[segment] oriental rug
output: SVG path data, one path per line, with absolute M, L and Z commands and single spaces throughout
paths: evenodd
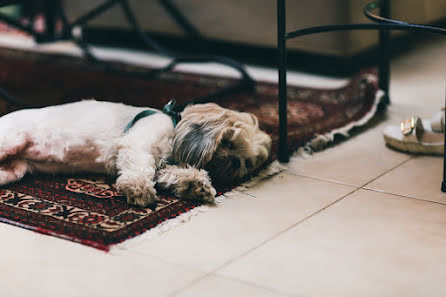
M 197 207 L 200 203 L 192 201 L 182 201 L 166 193 L 160 193 L 160 201 L 153 208 L 136 208 L 128 206 L 124 197 L 117 192 L 111 179 L 105 176 L 95 175 L 58 176 L 36 175 L 27 177 L 19 182 L 0 188 L 0 221 L 43 233 L 63 238 L 107 251 L 112 245 L 125 241 Z M 139 106 L 162 107 L 170 98 L 174 98 L 180 103 L 187 102 L 196 97 L 213 92 L 219 88 L 234 83 L 234 79 L 175 72 L 169 72 L 155 78 L 145 80 L 117 75 L 87 64 L 79 58 L 5 49 L 0 49 L 0 86 L 17 96 L 35 104 L 47 105 L 67 102 L 88 98 L 121 102 Z M 354 75 L 344 87 L 336 89 L 319 89 L 299 87 L 288 87 L 288 137 L 290 154 L 303 147 L 309 149 L 331 140 L 336 133 L 345 134 L 352 128 L 366 123 L 375 113 L 381 92 L 377 86 L 376 73 L 372 70 Z M 273 141 L 272 154 L 268 164 L 277 159 L 278 143 L 278 119 L 277 84 L 258 82 L 253 91 L 233 94 L 218 102 L 225 107 L 250 112 L 258 117 L 261 128 L 271 136 Z M 0 110 L 3 114 L 18 108 L 0 100 Z M 234 187 L 224 188 L 215 185 L 220 195 Z M 142 69 L 135 66 L 119 65 L 125 68 L 137 71 Z

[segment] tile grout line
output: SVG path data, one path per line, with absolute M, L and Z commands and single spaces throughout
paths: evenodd
M 261 286 L 255 283 L 249 282 L 242 280 L 237 279 L 215 274 L 214 272 L 209 272 L 204 275 L 199 277 L 183 287 L 165 296 L 168 297 L 174 297 L 176 296 L 186 289 L 189 288 L 198 283 L 204 279 L 208 277 L 215 277 L 245 285 L 255 288 L 266 290 L 272 293 L 279 294 L 284 297 L 302 297 L 301 295 L 297 295 L 284 292 L 281 291 L 274 288 Z
M 396 165 L 385 172 L 379 175 L 371 180 L 367 182 L 361 186 L 359 187 L 362 189 L 366 189 L 363 187 L 365 187 L 371 183 L 382 177 L 392 171 L 406 163 L 417 158 L 417 156 L 410 156 L 409 158 L 402 162 Z M 386 193 L 388 192 L 383 192 Z M 391 194 L 390 192 L 389 194 Z
M 311 179 L 326 182 L 335 184 L 340 185 L 352 187 L 357 188 L 361 187 L 356 185 L 341 182 L 333 180 L 326 179 L 313 176 L 305 175 L 287 171 L 283 173 L 285 173 L 298 177 L 310 178 Z
M 416 156 L 410 156 L 409 158 L 396 165 L 388 170 L 362 185 L 357 185 L 349 184 L 347 183 L 334 180 L 325 179 L 323 178 L 296 173 L 293 172 L 288 170 L 287 170 L 283 172 L 294 176 L 309 178 L 316 180 L 323 181 L 336 184 L 341 185 L 359 188 L 363 188 L 372 182 L 383 176 L 407 162 L 416 158 L 418 157 Z
M 370 188 L 366 188 L 366 186 L 383 176 L 397 168 L 406 163 L 412 160 L 419 158 L 419 156 L 415 155 L 417 156 L 412 156 L 408 159 L 396 166 L 384 173 L 370 181 L 362 186 L 361 185 L 361 189 L 368 191 L 372 191 L 372 192 L 388 194 L 396 196 L 400 198 L 417 200 L 419 201 L 431 203 L 438 204 L 446 206 L 446 204 L 440 202 L 428 200 L 416 197 L 401 194 L 387 191 L 374 189 Z
M 360 186 L 340 182 L 331 180 L 328 180 L 316 177 L 303 175 L 291 172 L 288 169 L 283 171 L 276 175 L 285 174 L 286 174 L 297 177 L 307 178 L 319 181 L 321 181 L 338 185 L 347 186 L 353 188 L 357 188 Z M 251 197 L 256 198 L 256 196 L 255 195 L 248 192 L 250 188 L 249 188 L 242 190 L 235 188 L 234 190 L 239 193 L 242 194 L 247 195 Z
M 152 257 L 158 260 L 164 264 L 169 265 L 181 267 L 185 269 L 189 269 L 203 274 L 207 274 L 208 272 L 194 266 L 189 265 L 176 262 L 172 261 L 166 260 L 162 257 L 155 254 L 154 254 L 143 252 L 139 250 L 125 250 L 123 254 L 122 252 L 118 255 L 124 256 L 131 255 L 135 255 L 145 257 Z
M 395 196 L 399 198 L 406 199 L 410 199 L 422 202 L 437 204 L 439 205 L 446 206 L 446 204 L 444 203 L 439 202 L 435 201 L 427 200 L 420 198 L 408 196 L 396 193 L 387 192 L 379 190 L 377 190 L 369 188 L 361 188 L 362 190 L 367 191 L 384 194 L 387 194 Z
M 211 271 L 210 273 L 206 273 L 203 275 L 193 280 L 189 283 L 178 289 L 177 289 L 170 293 L 164 296 L 169 297 L 173 297 L 179 294 L 186 289 L 191 287 L 212 274 Z
M 212 276 L 236 282 L 258 288 L 270 291 L 271 292 L 279 294 L 285 297 L 285 296 L 294 297 L 302 297 L 302 295 L 298 294 L 292 294 L 284 292 L 281 291 L 274 288 L 261 286 L 256 283 L 229 277 L 228 276 L 220 275 L 212 273 Z

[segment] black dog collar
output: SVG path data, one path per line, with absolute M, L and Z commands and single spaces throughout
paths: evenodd
M 174 127 L 176 127 L 176 126 L 181 119 L 181 117 L 180 113 L 174 110 L 175 109 L 176 101 L 172 99 L 163 107 L 162 112 L 165 114 L 170 116 L 172 120 Z M 136 122 L 142 118 L 158 113 L 158 111 L 156 110 L 144 110 L 136 115 L 127 125 L 124 131 L 124 133 L 126 133 L 133 127 Z

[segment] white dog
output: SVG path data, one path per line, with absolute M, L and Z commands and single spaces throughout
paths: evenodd
M 155 184 L 159 188 L 169 190 L 180 198 L 189 199 L 198 199 L 212 204 L 216 193 L 210 182 L 210 177 L 219 182 L 230 182 L 241 178 L 259 167 L 268 157 L 271 145 L 271 139 L 267 134 L 259 130 L 255 115 L 225 109 L 213 103 L 193 105 L 186 107 L 176 128 L 170 116 L 156 109 L 148 109 L 154 111 L 153 115 L 135 119 L 136 115 L 149 108 L 128 106 L 124 104 L 89 100 L 37 109 L 26 109 L 10 113 L 0 118 L 0 186 L 19 180 L 28 172 L 63 173 L 85 172 L 106 173 L 117 176 L 116 183 L 117 189 L 126 196 L 129 204 L 144 206 L 156 202 Z M 128 123 L 130 128 L 127 132 L 123 132 Z

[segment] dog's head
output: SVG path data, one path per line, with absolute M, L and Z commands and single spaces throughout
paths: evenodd
M 190 105 L 183 111 L 181 120 L 175 130 L 173 142 L 173 157 L 175 162 L 179 164 L 187 164 L 206 169 L 213 180 L 219 183 L 229 183 L 240 179 L 256 169 L 266 161 L 269 155 L 271 146 L 271 140 L 269 136 L 259 129 L 257 118 L 249 113 L 239 112 L 223 108 L 213 103 Z

